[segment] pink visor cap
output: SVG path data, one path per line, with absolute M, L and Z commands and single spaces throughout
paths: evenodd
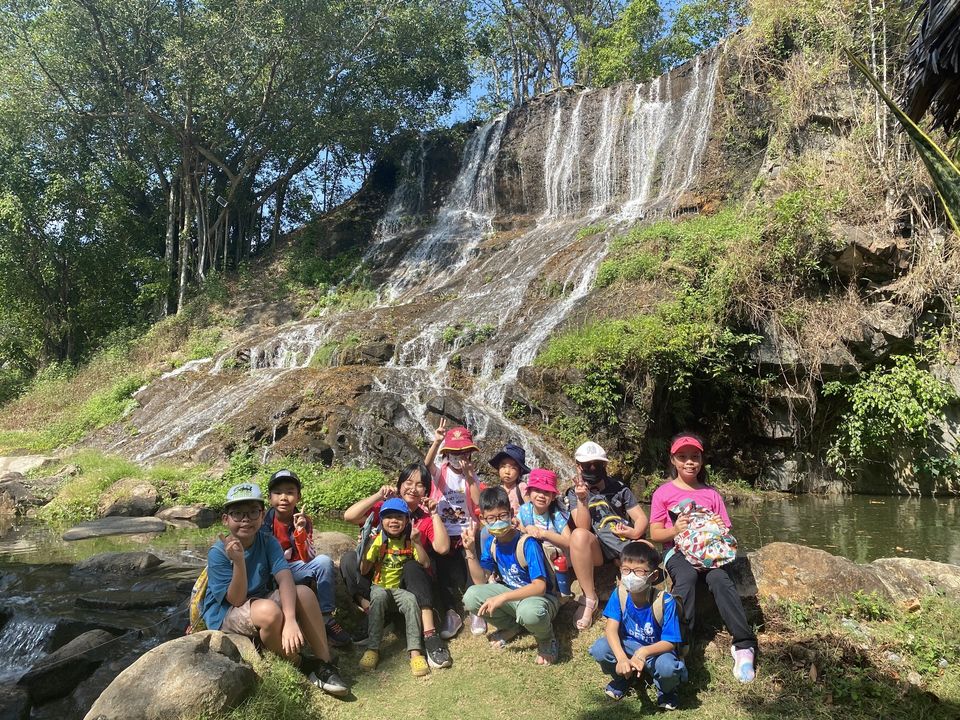
M 541 468 L 533 468 L 530 473 L 527 482 L 527 490 L 539 490 L 556 494 L 557 492 L 557 475 L 552 471 Z
M 685 435 L 678 438 L 671 444 L 670 453 L 672 455 L 676 453 L 681 449 L 685 447 L 692 447 L 702 452 L 704 449 L 701 441 L 694 437 Z

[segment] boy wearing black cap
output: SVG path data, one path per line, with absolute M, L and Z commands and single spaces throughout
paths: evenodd
M 222 520 L 229 532 L 228 536 L 221 535 L 208 553 L 207 565 L 208 585 L 201 605 L 206 628 L 260 638 L 265 648 L 281 656 L 296 657 L 306 641 L 320 661 L 319 667 L 309 678 L 317 687 L 332 695 L 346 695 L 350 690 L 332 664 L 321 613 L 314 594 L 308 588 L 296 586 L 277 539 L 258 532 L 263 521 L 265 504 L 259 487 L 250 481 L 233 486 L 227 493 Z
M 279 542 L 290 567 L 295 583 L 299 585 L 314 583 L 318 602 L 325 619 L 326 636 L 334 646 L 341 647 L 351 644 L 353 640 L 332 615 L 335 609 L 335 574 L 333 561 L 329 556 L 316 554 L 312 544 L 313 527 L 309 516 L 298 510 L 297 505 L 301 497 L 302 484 L 297 475 L 288 469 L 280 469 L 272 475 L 268 485 L 271 508 L 266 514 L 260 532 L 275 537 Z

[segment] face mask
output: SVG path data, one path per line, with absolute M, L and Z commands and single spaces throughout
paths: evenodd
M 582 479 L 590 486 L 594 486 L 598 485 L 605 480 L 606 476 L 605 470 L 594 471 L 592 470 L 581 470 Z
M 495 537 L 501 536 L 513 527 L 509 521 L 501 520 L 497 520 L 497 521 L 486 526 L 488 531 Z
M 622 576 L 621 582 L 628 593 L 643 593 L 651 587 L 649 575 L 639 576 L 632 572 L 631 574 Z
M 448 464 L 454 471 L 458 472 L 462 470 L 464 465 L 468 458 L 464 456 L 452 455 L 448 457 Z

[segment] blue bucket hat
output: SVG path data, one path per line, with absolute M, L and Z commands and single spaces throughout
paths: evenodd
M 379 512 L 381 516 L 388 512 L 401 513 L 409 517 L 410 511 L 409 507 L 405 501 L 399 498 L 390 498 L 380 507 Z
M 507 443 L 504 448 L 489 460 L 489 464 L 496 469 L 504 459 L 509 458 L 516 462 L 519 466 L 521 471 L 521 475 L 525 475 L 530 473 L 530 469 L 525 464 L 525 450 L 521 447 L 512 443 Z

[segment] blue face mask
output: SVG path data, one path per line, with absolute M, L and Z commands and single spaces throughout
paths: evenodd
M 502 535 L 514 527 L 511 522 L 504 520 L 497 520 L 496 522 L 487 524 L 487 530 L 495 537 Z

